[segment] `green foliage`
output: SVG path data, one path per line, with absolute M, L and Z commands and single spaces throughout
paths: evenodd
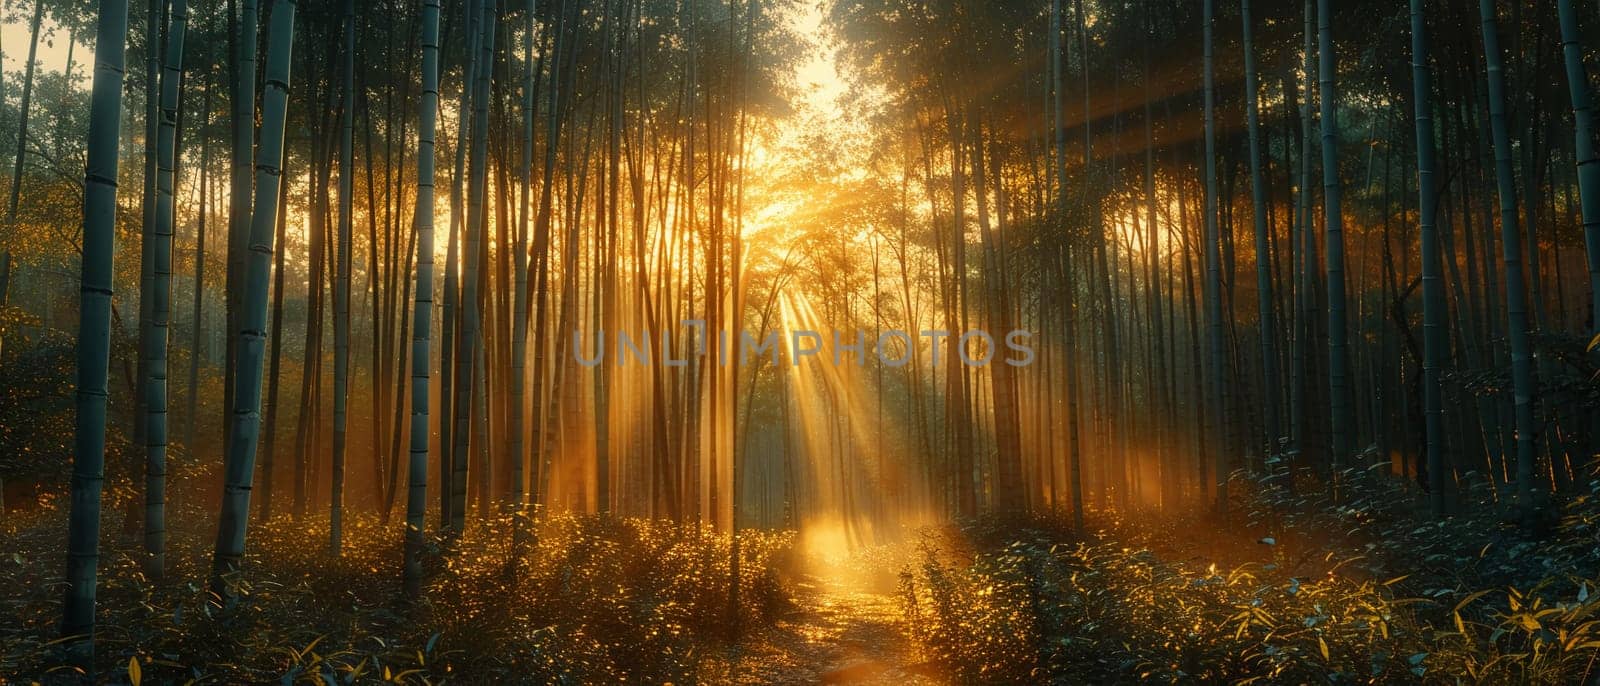
M 71 466 L 74 412 L 74 392 L 75 344 L 71 337 L 59 331 L 43 329 L 27 334 L 14 329 L 0 357 L 0 479 L 4 479 L 15 496 L 18 491 L 30 491 L 45 502 L 64 494 Z M 128 457 L 132 448 L 119 431 L 107 436 L 107 470 L 111 479 L 125 478 L 129 473 Z M 131 354 L 124 339 L 114 339 L 115 355 Z M 13 509 L 33 507 L 25 502 L 7 499 L 7 507 Z
M 1463 594 L 1447 588 L 1433 597 L 1405 597 L 1406 577 L 1383 580 L 1364 578 L 1333 557 L 1325 561 L 1333 568 L 1316 576 L 1295 575 L 1278 563 L 1247 563 L 1224 569 L 1163 561 L 1148 549 L 1101 542 L 1049 543 L 1049 536 L 1034 530 L 1006 547 L 981 551 L 968 561 L 952 561 L 925 543 L 921 565 L 902 574 L 901 591 L 910 633 L 933 659 L 962 683 L 1107 683 L 1128 681 L 1246 683 L 1404 683 L 1459 679 L 1479 683 L 1578 683 L 1600 647 L 1599 598 L 1594 580 L 1582 582 L 1572 593 L 1553 593 L 1553 580 L 1526 590 L 1494 588 Z
M 1557 362 L 1544 368 L 1545 376 L 1539 379 L 1540 392 L 1545 402 L 1565 410 L 1595 411 L 1600 405 L 1600 371 L 1588 357 L 1600 339 L 1588 340 L 1582 335 L 1556 332 L 1530 333 L 1535 355 Z M 1513 388 L 1510 368 L 1497 369 L 1459 369 L 1446 374 L 1446 380 L 1459 382 L 1464 390 L 1478 397 L 1493 397 L 1498 394 L 1509 394 Z
M 74 349 L 70 337 L 50 331 L 44 340 L 32 344 L 7 346 L 0 362 L 0 477 L 9 481 L 24 478 L 48 477 L 51 481 L 63 483 L 68 472 L 71 453 Z
M 448 681 L 555 683 L 694 683 L 711 646 L 723 639 L 727 604 L 727 536 L 691 526 L 565 515 L 548 518 L 537 526 L 537 545 L 511 566 L 510 517 L 495 520 L 455 541 L 433 541 L 422 602 L 401 602 L 398 529 L 368 515 L 348 519 L 346 554 L 335 560 L 325 553 L 326 519 L 293 522 L 284 517 L 256 527 L 259 533 L 240 576 L 229 581 L 241 598 L 230 608 L 218 609 L 205 584 L 211 531 L 173 530 L 167 578 L 184 581 L 153 588 L 140 571 L 137 540 L 109 541 L 102 563 L 98 664 L 103 676 L 127 674 L 130 660 L 136 660 L 149 683 L 437 683 Z M 0 614 L 17 620 L 0 629 L 0 673 L 35 679 L 67 669 L 53 648 L 57 618 L 56 565 L 40 563 L 54 555 L 64 524 L 60 511 L 47 506 L 0 536 L 0 546 L 17 553 L 0 561 Z M 763 625 L 784 602 L 774 565 L 790 541 L 787 535 L 743 532 L 740 546 L 747 575 L 739 606 L 750 625 Z M 210 499 L 191 495 L 173 502 L 185 509 L 173 521 L 196 521 Z M 115 496 L 108 503 L 108 517 L 118 517 L 123 504 Z

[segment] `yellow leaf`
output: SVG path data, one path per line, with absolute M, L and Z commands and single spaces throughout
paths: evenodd
M 1597 334 L 1589 343 L 1586 348 L 1586 352 L 1590 352 L 1596 349 L 1597 346 L 1600 346 L 1600 334 Z
M 327 635 L 321 635 L 312 641 L 304 648 L 297 652 L 297 661 L 303 659 L 307 654 L 311 654 L 311 652 L 315 647 Z
M 1454 607 L 1453 612 L 1460 612 L 1465 606 L 1489 593 L 1489 590 L 1481 590 L 1473 593 L 1464 598 Z
M 134 686 L 140 686 L 142 678 L 140 665 L 136 656 L 130 657 L 127 669 L 130 682 Z
M 1384 586 L 1390 586 L 1404 580 L 1410 576 L 1409 574 L 1394 578 L 1384 582 L 1383 583 Z
M 1318 636 L 1319 648 L 1321 654 L 1324 660 L 1330 660 L 1330 652 L 1328 646 L 1325 641 L 1321 636 Z

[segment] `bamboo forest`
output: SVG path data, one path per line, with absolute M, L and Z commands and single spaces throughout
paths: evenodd
M 1590 0 L 0 0 L 0 684 L 1600 684 L 1600 2 Z

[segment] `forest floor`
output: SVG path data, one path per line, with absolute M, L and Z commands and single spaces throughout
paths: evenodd
M 903 533 L 902 539 L 855 551 L 845 559 L 811 560 L 805 572 L 785 581 L 795 607 L 777 619 L 757 639 L 730 652 L 734 660 L 729 683 L 839 684 L 911 686 L 959 682 L 941 660 L 929 659 L 909 628 L 904 585 L 922 563 L 923 547 L 909 539 L 920 538 L 938 540 L 937 558 L 946 563 L 960 563 L 993 548 L 964 538 L 960 532 L 928 528 Z M 1271 562 L 1274 551 L 1242 530 L 1230 529 L 1209 518 L 1195 518 L 1160 533 L 1161 527 L 1119 532 L 1108 543 L 1146 547 L 1161 560 L 1200 572 L 1214 564 L 1228 567 Z
M 948 683 L 1289 682 L 1414 683 L 1579 683 L 1591 678 L 1600 639 L 1600 585 L 1594 578 L 1600 511 L 1589 497 L 1574 498 L 1556 529 L 1536 537 L 1499 523 L 1492 507 L 1439 524 L 1417 519 L 1407 503 L 1388 510 L 1365 505 L 1359 492 L 1344 509 L 1314 503 L 1274 503 L 1266 491 L 1243 498 L 1230 516 L 1093 513 L 1082 536 L 1058 518 L 987 519 L 906 529 L 895 539 L 819 556 L 791 533 L 746 531 L 739 631 L 729 631 L 725 535 L 662 523 L 554 514 L 538 525 L 539 546 L 512 568 L 505 522 L 489 520 L 433 553 L 421 599 L 405 599 L 398 589 L 396 525 L 359 512 L 350 519 L 344 556 L 327 556 L 325 519 L 283 517 L 254 528 L 240 606 L 219 612 L 205 592 L 211 502 L 192 491 L 215 475 L 197 468 L 196 477 L 176 479 L 167 581 L 153 583 L 140 569 L 139 539 L 121 528 L 129 485 L 110 488 L 101 578 L 99 650 L 94 683 L 127 683 L 136 662 L 146 683 L 642 683 L 915 685 Z M 78 683 L 85 681 L 54 650 L 66 501 L 53 497 L 0 523 L 0 615 L 17 621 L 0 624 L 0 683 Z
M 728 683 L 752 683 L 905 685 L 945 683 L 946 677 L 937 667 L 918 658 L 916 649 L 904 632 L 903 611 L 898 600 L 884 590 L 861 583 L 822 576 L 807 575 L 793 580 L 788 586 L 795 608 L 773 619 L 756 640 L 742 643 L 729 651 Z

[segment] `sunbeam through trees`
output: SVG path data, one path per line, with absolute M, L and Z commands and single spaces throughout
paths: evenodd
M 1595 683 L 1600 668 L 1600 168 L 1593 108 L 1600 10 L 1595 0 L 1165 0 L 94 0 L 0 0 L 0 146 L 9 194 L 0 236 L 0 683 L 864 683 Z

